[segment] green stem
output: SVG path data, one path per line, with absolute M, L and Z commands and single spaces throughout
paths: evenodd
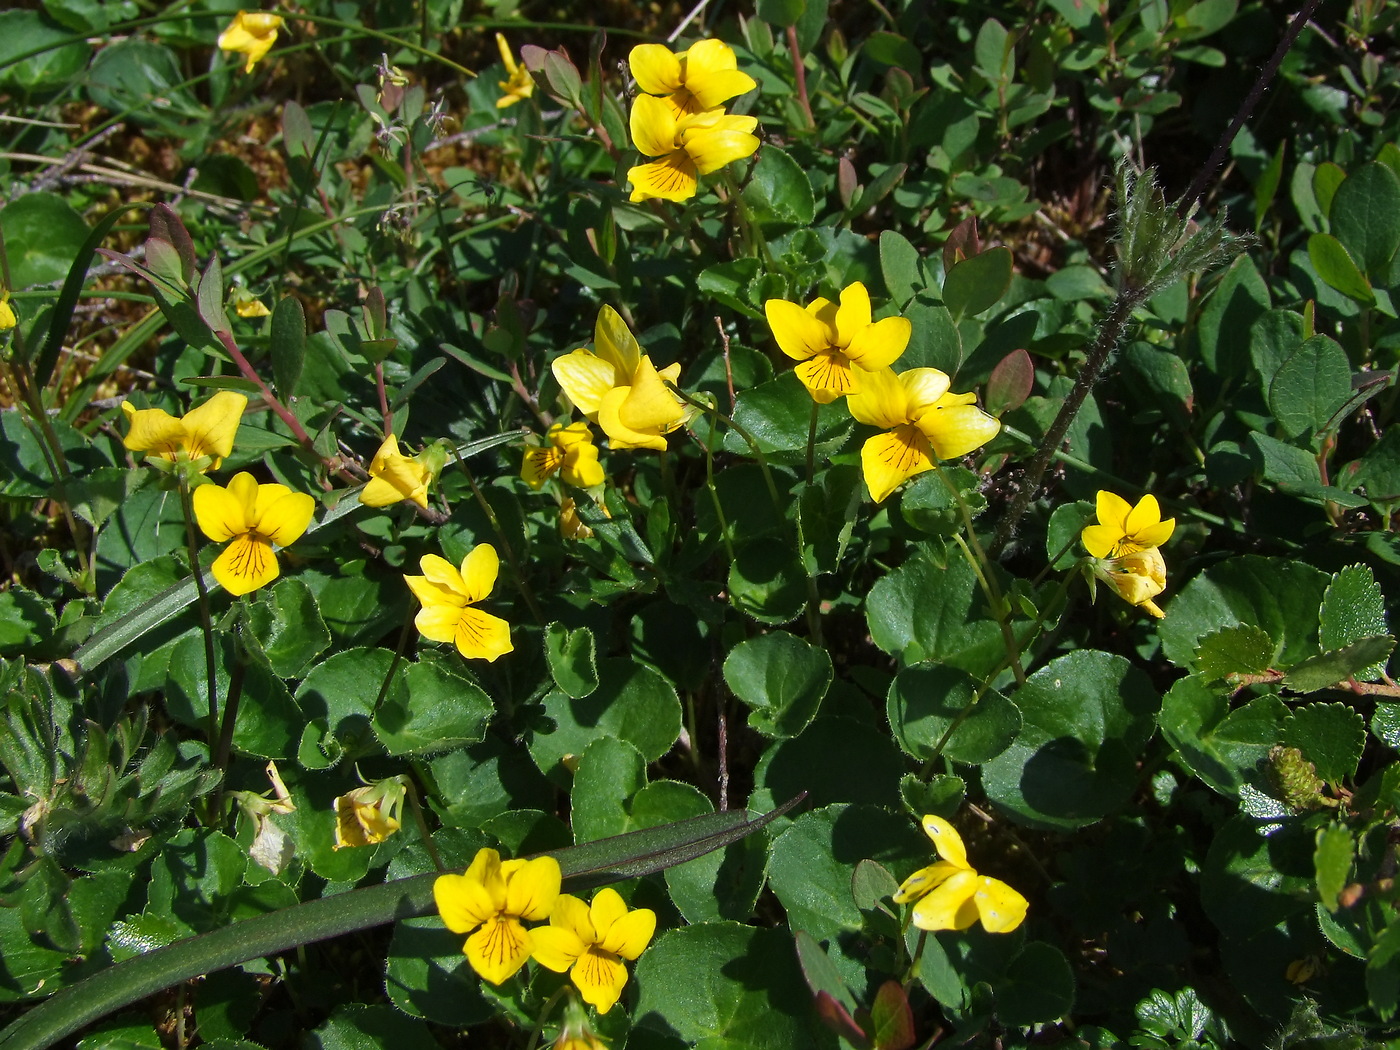
M 186 537 L 192 572 L 196 586 L 198 608 L 205 649 L 207 690 L 207 714 L 208 720 L 207 737 L 212 750 L 219 737 L 219 719 L 217 695 L 215 640 L 213 629 L 208 589 L 199 560 L 198 541 L 190 489 L 182 479 L 180 486 L 181 505 L 184 513 Z
M 820 404 L 814 399 L 812 404 L 806 452 L 806 480 L 808 485 L 812 485 L 814 474 L 814 449 L 818 426 Z

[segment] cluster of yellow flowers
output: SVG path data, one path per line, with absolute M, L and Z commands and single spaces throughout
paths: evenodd
M 463 875 L 443 874 L 434 883 L 434 899 L 445 925 L 455 933 L 468 934 L 463 950 L 470 965 L 484 979 L 496 985 L 516 974 L 530 957 L 553 972 L 567 972 L 583 999 L 602 1013 L 608 1012 L 619 998 L 628 978 L 623 960 L 635 960 L 648 945 L 655 931 L 656 914 L 647 908 L 629 909 L 619 894 L 610 888 L 599 890 L 590 904 L 561 891 L 561 869 L 553 856 L 503 861 L 496 849 L 481 848 Z M 527 928 L 523 923 L 547 920 L 549 925 Z
M 863 474 L 872 499 L 879 504 L 903 482 L 934 467 L 937 460 L 957 459 L 986 443 L 1000 431 L 1000 422 L 976 406 L 975 394 L 950 392 L 950 378 L 941 370 L 924 367 L 896 374 L 890 367 L 906 349 L 913 328 L 907 318 L 891 317 L 873 322 L 869 293 L 860 281 L 842 290 L 838 304 L 820 297 L 805 306 L 777 298 L 764 302 L 768 324 L 782 352 L 799 362 L 795 373 L 817 403 L 829 403 L 844 395 L 853 418 L 887 431 L 867 440 L 862 447 Z
M 629 124 L 632 141 L 639 152 L 653 160 L 629 168 L 627 177 L 633 187 L 630 200 L 636 202 L 652 198 L 674 201 L 688 200 L 698 192 L 698 176 L 711 173 L 732 162 L 752 155 L 758 148 L 755 117 L 726 114 L 724 103 L 755 88 L 754 79 L 738 70 L 734 50 L 720 40 L 706 39 L 677 54 L 661 44 L 641 44 L 630 51 L 629 65 L 640 92 L 633 104 Z
M 1081 541 L 1093 560 L 1091 566 L 1094 577 L 1108 585 L 1119 596 L 1156 618 L 1165 616 L 1153 600 L 1165 590 L 1166 566 L 1159 548 L 1174 532 L 1175 518 L 1162 520 L 1158 502 L 1152 494 L 1145 495 L 1135 506 L 1110 491 L 1100 490 L 1096 499 L 1097 522 L 1082 529 Z

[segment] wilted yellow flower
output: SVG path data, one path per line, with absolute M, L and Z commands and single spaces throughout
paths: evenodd
M 315 501 L 310 495 L 294 492 L 282 484 L 259 484 L 248 472 L 240 472 L 233 477 L 226 488 L 212 483 L 200 485 L 193 493 L 193 509 L 200 528 L 213 542 L 228 542 L 228 546 L 210 566 L 215 579 L 231 594 L 243 595 L 272 582 L 281 574 L 272 546 L 286 547 L 306 531 L 314 515 Z
M 635 960 L 647 946 L 655 932 L 656 918 L 654 911 L 644 908 L 629 910 L 619 894 L 609 887 L 596 893 L 591 906 L 569 894 L 559 895 L 550 916 L 550 925 L 534 930 L 534 958 L 542 965 L 557 972 L 570 971 L 570 977 L 585 1001 L 605 1014 L 616 1003 L 627 980 L 627 971 L 621 959 Z
M 294 812 L 296 807 L 282 779 L 274 761 L 269 761 L 265 770 L 272 784 L 272 797 L 250 791 L 233 791 L 228 795 L 238 803 L 243 813 L 254 823 L 254 837 L 249 846 L 249 859 L 278 875 L 290 862 L 295 852 L 293 843 L 271 817 L 275 814 L 288 814 Z
M 1151 547 L 1114 558 L 1095 558 L 1091 564 L 1094 576 L 1106 584 L 1120 597 L 1156 618 L 1163 618 L 1164 614 L 1153 600 L 1165 589 L 1166 565 L 1158 547 Z
M 1100 490 L 1096 497 L 1097 523 L 1085 527 L 1081 534 L 1081 540 L 1089 554 L 1096 558 L 1116 557 L 1159 546 L 1167 541 L 1174 531 L 1175 518 L 1161 520 L 1159 504 L 1154 496 L 1147 494 L 1134 506 L 1112 492 Z
M 508 622 L 473 606 L 490 595 L 499 571 L 499 559 L 493 547 L 487 543 L 477 545 L 463 560 L 460 571 L 440 556 L 429 554 L 420 559 L 421 576 L 404 575 L 405 581 L 422 604 L 414 622 L 420 632 L 432 641 L 453 642 L 463 657 L 484 659 L 490 662 L 513 651 Z
M 586 489 L 603 484 L 605 476 L 598 459 L 599 454 L 587 422 L 579 422 L 568 425 L 552 424 L 547 434 L 548 446 L 526 448 L 520 476 L 533 488 L 540 489 L 549 477 L 558 471 L 567 484 Z
M 464 952 L 470 965 L 482 977 L 496 985 L 515 974 L 529 958 L 534 948 L 533 931 L 526 929 L 520 920 L 541 921 L 548 917 L 560 892 L 561 874 L 558 862 L 552 856 L 502 861 L 496 849 L 481 848 L 464 875 L 441 875 L 434 883 L 434 899 L 446 927 L 456 933 L 474 932 L 465 941 Z
M 933 842 L 941 860 L 914 873 L 902 883 L 892 899 L 898 904 L 917 901 L 912 917 L 913 925 L 924 930 L 963 930 L 979 920 L 989 933 L 1010 932 L 1021 924 L 1028 910 L 1028 901 L 1003 881 L 979 874 L 968 862 L 965 847 L 956 829 L 944 818 L 934 815 L 924 815 L 921 826 Z
M 10 297 L 8 289 L 0 291 L 0 332 L 6 331 L 15 327 L 17 323 L 17 317 L 9 301 Z
M 675 107 L 665 100 L 651 95 L 641 95 L 635 100 L 630 118 L 631 135 L 637 151 L 656 160 L 629 168 L 627 177 L 633 187 L 629 200 L 636 202 L 651 198 L 680 201 L 694 197 L 698 189 L 698 176 L 711 173 L 732 162 L 752 155 L 760 144 L 753 132 L 758 124 L 755 117 L 726 115 L 722 108 L 678 115 Z
M 334 849 L 377 844 L 384 841 L 401 827 L 401 813 L 407 790 L 402 777 L 395 777 L 354 789 L 335 799 L 334 808 L 336 817 Z
M 594 530 L 582 521 L 578 513 L 577 505 L 574 499 L 570 497 L 566 497 L 559 506 L 558 526 L 561 536 L 566 539 L 586 539 L 594 536 Z
M 603 306 L 595 326 L 595 352 L 580 348 L 551 362 L 553 374 L 568 398 L 587 418 L 600 424 L 614 449 L 649 448 L 661 451 L 666 448 L 665 435 L 685 424 L 695 411 L 675 396 L 664 383 L 676 383 L 681 369 L 678 362 L 658 371 L 641 349 L 630 329 L 611 306 Z
M 950 394 L 948 375 L 935 368 L 915 368 L 896 375 L 890 368 L 862 374 L 860 391 L 847 396 L 847 406 L 856 420 L 882 428 L 887 432 L 868 439 L 862 447 L 862 469 L 872 500 L 882 503 L 904 480 L 933 468 L 937 460 L 957 459 L 988 441 L 1000 431 L 1000 422 L 976 406 L 974 393 Z
M 408 499 L 425 509 L 428 507 L 427 490 L 433 475 L 431 468 L 416 458 L 401 455 L 395 435 L 389 434 L 381 444 L 369 466 L 370 480 L 360 492 L 359 501 L 367 506 L 382 507 Z
M 536 86 L 528 70 L 517 63 L 503 34 L 496 32 L 495 39 L 500 55 L 508 75 L 508 79 L 497 84 L 506 93 L 495 102 L 498 109 L 503 109 L 531 97 Z
M 676 54 L 661 44 L 642 44 L 633 48 L 629 56 L 629 66 L 640 90 L 650 95 L 663 96 L 678 116 L 711 109 L 756 87 L 753 77 L 737 70 L 737 59 L 731 47 L 719 40 L 707 39 L 694 44 L 687 50 Z
M 232 23 L 218 36 L 217 45 L 221 50 L 245 54 L 247 58 L 245 72 L 251 72 L 255 64 L 265 56 L 275 43 L 279 30 L 284 24 L 283 18 L 275 14 L 260 12 L 247 12 L 239 10 Z
M 905 351 L 912 332 L 912 323 L 900 316 L 873 321 L 869 295 L 862 282 L 855 282 L 841 291 L 839 306 L 820 297 L 805 307 L 787 300 L 771 299 L 764 303 L 765 314 L 776 342 L 785 354 L 800 363 L 794 371 L 817 403 L 830 403 L 838 397 L 860 391 L 862 378 L 872 371 L 888 368 Z
M 219 391 L 206 402 L 177 419 L 161 409 L 138 409 L 124 400 L 122 407 L 130 426 L 123 445 L 129 450 L 147 453 L 171 464 L 189 463 L 199 472 L 216 468 L 231 452 L 247 399 L 243 394 L 231 391 Z

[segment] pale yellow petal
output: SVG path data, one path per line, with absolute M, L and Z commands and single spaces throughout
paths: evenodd
M 861 458 L 864 477 L 872 499 L 876 503 L 882 502 L 902 483 L 909 478 L 933 468 L 934 464 L 927 441 L 916 427 L 906 425 L 870 438 L 863 444 Z
M 599 404 L 605 394 L 615 386 L 619 380 L 618 371 L 613 364 L 585 349 L 577 349 L 572 352 L 555 359 L 550 366 L 556 380 L 571 403 L 590 419 L 596 422 Z
M 243 534 L 233 538 L 225 549 L 211 565 L 212 574 L 224 589 L 235 596 L 249 593 L 274 581 L 281 573 L 271 545 L 253 534 Z

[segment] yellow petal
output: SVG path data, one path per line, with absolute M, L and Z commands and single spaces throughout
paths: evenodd
M 906 425 L 868 439 L 862 447 L 862 465 L 864 477 L 872 499 L 876 503 L 882 502 L 902 483 L 909 478 L 933 468 L 934 464 L 927 440 L 917 428 Z
M 942 859 L 960 868 L 969 868 L 964 844 L 958 832 L 950 822 L 939 816 L 930 814 L 922 817 L 921 826 L 933 843 L 936 851 Z
M 501 912 L 505 906 L 505 882 L 502 872 L 502 863 L 498 850 L 483 846 L 475 855 L 465 874 L 467 878 L 480 882 L 491 900 L 493 912 Z
M 595 325 L 595 352 L 599 358 L 611 365 L 614 370 L 613 383 L 625 383 L 634 372 L 643 355 L 637 340 L 624 320 L 612 306 L 605 305 L 600 308 Z
M 556 359 L 551 364 L 552 373 L 570 402 L 590 419 L 596 422 L 599 404 L 603 396 L 619 382 L 618 371 L 614 365 L 585 349 L 577 349 Z
M 759 147 L 761 141 L 747 130 L 723 127 L 692 132 L 682 135 L 683 148 L 698 174 L 709 174 L 728 164 L 751 156 Z
M 420 557 L 420 568 L 426 580 L 441 590 L 456 597 L 458 605 L 464 604 L 468 599 L 467 587 L 458 569 L 445 559 L 437 555 L 430 554 Z
M 859 379 L 859 389 L 847 398 L 847 407 L 853 417 L 860 422 L 888 430 L 912 422 L 908 389 L 901 380 L 890 368 L 873 371 L 861 371 Z
M 517 68 L 515 59 L 506 39 L 502 33 L 496 31 L 495 40 L 501 60 L 506 69 L 508 74 L 513 74 Z
M 17 318 L 8 298 L 8 293 L 0 294 L 0 332 L 7 331 L 17 326 Z
M 921 367 L 907 370 L 897 376 L 906 394 L 909 419 L 914 422 L 924 413 L 942 404 L 961 403 L 955 394 L 951 400 L 948 396 L 949 376 L 937 368 Z
M 560 866 L 554 857 L 546 855 L 532 859 L 502 862 L 502 871 L 507 877 L 505 911 L 532 921 L 541 921 L 549 917 L 558 899 L 562 877 Z
M 991 933 L 1010 932 L 1021 924 L 1028 912 L 1028 903 L 1024 897 L 1004 882 L 985 876 L 979 876 L 978 887 L 973 897 L 973 901 L 985 929 Z
M 593 943 L 601 943 L 607 938 L 614 924 L 627 914 L 627 905 L 619 893 L 611 888 L 603 888 L 595 895 L 588 910 L 588 928 L 592 934 L 584 938 Z M 610 946 L 606 950 L 616 953 L 616 949 Z
M 462 615 L 462 607 L 443 604 L 424 605 L 415 616 L 415 626 L 422 635 L 432 641 L 455 644 Z
M 314 515 L 316 503 L 313 497 L 304 493 L 284 491 L 261 510 L 256 525 L 257 532 L 275 544 L 284 547 L 294 542 L 303 535 L 310 524 Z M 271 486 L 261 486 L 265 489 Z
M 236 536 L 246 534 L 251 527 L 243 504 L 226 488 L 212 484 L 202 484 L 193 491 L 193 507 L 197 523 L 206 537 L 215 542 L 224 542 Z
M 628 394 L 619 407 L 618 414 L 623 426 L 634 431 L 646 433 L 666 433 L 680 426 L 688 416 L 683 405 L 666 385 L 663 377 L 654 366 L 648 357 L 643 357 L 633 375 Z
M 224 589 L 235 596 L 246 594 L 275 580 L 280 573 L 276 557 L 270 544 L 249 532 L 232 539 L 227 547 L 211 565 L 212 574 Z
M 492 663 L 498 658 L 513 651 L 513 644 L 510 639 L 509 624 L 504 620 L 468 605 L 460 611 L 452 640 L 463 657 L 471 659 L 483 659 Z M 419 613 L 419 620 L 429 611 L 425 609 Z
M 121 406 L 128 420 L 129 430 L 123 441 L 126 448 L 133 451 L 153 453 L 173 462 L 178 454 L 186 448 L 186 431 L 182 422 L 161 409 L 149 409 L 139 410 L 124 401 Z
M 975 406 L 968 405 L 939 409 L 926 413 L 919 418 L 917 426 L 928 439 L 937 458 L 943 460 L 959 458 L 984 445 L 999 433 L 1001 426 L 999 421 Z
M 376 844 L 384 841 L 400 828 L 400 822 L 377 806 L 358 801 L 353 796 L 357 793 L 353 791 L 335 799 L 336 820 L 334 849 Z
M 634 147 L 645 156 L 656 157 L 666 156 L 677 150 L 678 123 L 672 108 L 664 101 L 651 95 L 641 95 L 634 101 L 629 120 L 629 126 Z
M 839 397 L 858 393 L 862 387 L 856 371 L 840 350 L 830 349 L 819 353 L 796 367 L 795 373 L 816 403 L 827 404 Z
M 481 601 L 489 595 L 496 581 L 499 571 L 499 558 L 491 543 L 480 543 L 475 546 L 462 561 L 461 576 L 464 586 L 464 593 L 469 603 Z
M 534 489 L 539 490 L 548 478 L 560 468 L 565 460 L 563 454 L 556 448 L 531 447 L 525 450 L 522 461 L 521 478 Z
M 659 44 L 642 44 L 633 48 L 629 55 L 629 68 L 640 90 L 651 95 L 664 95 L 678 90 L 682 87 L 681 64 L 678 58 L 669 48 Z
M 575 447 L 566 458 L 562 478 L 568 484 L 585 489 L 604 484 L 605 474 L 599 462 L 599 449 L 591 443 Z
M 907 346 L 912 333 L 912 324 L 904 317 L 889 317 L 866 326 L 855 334 L 846 349 L 847 358 L 864 368 L 874 370 L 890 366 L 902 355 Z
M 1107 558 L 1111 556 L 1115 548 L 1123 538 L 1121 530 L 1117 526 L 1102 524 L 1090 524 L 1081 531 L 1081 541 L 1088 553 L 1094 558 Z
M 207 455 L 214 457 L 214 468 L 231 453 L 239 424 L 248 400 L 245 395 L 232 391 L 219 391 L 208 401 L 187 413 L 181 421 L 187 436 L 187 450 L 190 458 L 197 459 Z
M 965 870 L 965 866 L 958 866 L 942 860 L 934 864 L 918 870 L 905 879 L 892 898 L 895 903 L 900 904 L 916 900 L 933 890 L 948 878 L 959 871 Z
M 848 347 L 871 324 L 872 312 L 868 292 L 862 282 L 857 281 L 846 287 L 840 294 L 840 304 L 835 317 L 836 343 L 842 347 Z
M 767 321 L 775 340 L 784 354 L 797 361 L 804 361 L 822 352 L 830 349 L 832 345 L 828 329 L 813 313 L 797 304 L 786 300 L 770 299 L 764 302 L 764 310 Z
M 737 59 L 731 47 L 719 39 L 706 39 L 693 44 L 684 54 L 684 86 L 695 98 L 700 108 L 708 110 L 754 88 L 757 84 L 749 75 L 737 71 Z
M 914 925 L 923 930 L 935 931 L 949 929 L 956 930 L 965 929 L 980 917 L 973 898 L 979 887 L 979 877 L 974 870 L 964 869 L 953 874 L 940 885 L 924 896 L 914 908 L 912 919 Z
M 478 879 L 464 875 L 449 874 L 440 876 L 435 880 L 433 890 L 436 906 L 447 928 L 456 933 L 467 933 L 495 914 L 497 910 L 483 883 Z
M 560 894 L 557 899 L 549 917 L 551 926 L 568 930 L 577 937 L 582 946 L 598 942 L 598 934 L 591 915 L 590 906 L 580 898 L 570 894 Z M 581 948 L 573 954 L 576 956 L 582 952 Z
M 404 580 L 417 599 L 425 606 L 441 606 L 446 605 L 459 608 L 465 604 L 465 598 L 460 592 L 424 576 L 416 576 L 405 574 Z M 457 573 L 454 567 L 451 572 Z
M 561 973 L 567 971 L 588 948 L 572 929 L 552 925 L 537 927 L 532 930 L 534 960 L 549 969 Z
M 601 1013 L 607 1013 L 618 1000 L 627 980 L 627 971 L 617 956 L 594 947 L 589 947 L 575 964 L 570 973 L 571 978 L 584 1001 L 592 1005 Z
M 1097 517 L 1100 524 L 1114 528 L 1120 536 L 1127 534 L 1127 519 L 1133 508 L 1124 499 L 1107 490 L 1101 490 L 1097 493 L 1096 502 Z
M 531 934 L 516 919 L 509 917 L 495 917 L 487 920 L 479 931 L 467 939 L 464 949 L 468 962 L 481 977 L 493 984 L 499 984 L 515 974 L 531 956 L 533 945 Z
M 1133 536 L 1147 528 L 1161 523 L 1160 508 L 1158 502 L 1154 496 L 1146 493 L 1129 512 L 1124 522 L 1124 531 L 1126 535 Z
M 427 487 L 431 474 L 426 466 L 401 454 L 395 435 L 388 434 L 369 465 L 370 480 L 360 494 L 360 503 L 380 508 L 407 499 L 427 508 Z
M 648 945 L 654 934 L 656 925 L 656 914 L 651 909 L 639 908 L 629 911 L 615 921 L 599 943 L 600 948 L 628 959 L 636 959 Z
M 634 203 L 651 198 L 675 201 L 683 201 L 695 196 L 698 189 L 698 174 L 694 164 L 684 151 L 677 150 L 651 163 L 634 166 L 629 169 L 627 177 L 633 188 L 628 200 Z

